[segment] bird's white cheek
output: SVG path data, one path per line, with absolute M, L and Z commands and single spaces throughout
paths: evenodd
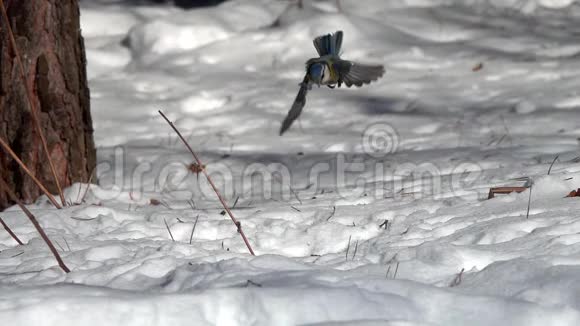
M 331 76 L 330 71 L 327 65 L 324 70 L 321 82 L 322 84 L 326 84 L 330 82 L 331 80 Z

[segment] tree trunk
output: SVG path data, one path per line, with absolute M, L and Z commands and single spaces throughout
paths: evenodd
M 80 30 L 78 0 L 4 0 L 24 68 L 27 83 L 31 87 L 49 152 L 55 166 L 60 183 L 63 188 L 75 182 L 87 182 L 96 162 L 89 97 L 86 75 L 86 62 L 83 41 Z M 5 140 L 28 167 L 53 194 L 57 194 L 57 188 L 32 119 L 31 110 L 14 52 L 9 41 L 6 22 L 1 17 L 0 32 L 0 137 Z M 33 182 L 4 151 L 0 149 L 0 174 L 24 202 L 30 203 L 42 193 Z M 0 210 L 12 204 L 8 199 L 5 190 L 0 189 Z

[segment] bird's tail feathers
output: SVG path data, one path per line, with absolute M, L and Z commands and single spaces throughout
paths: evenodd
M 316 49 L 319 55 L 319 56 L 330 55 L 328 54 L 334 55 L 338 55 L 341 49 L 343 37 L 343 31 L 338 31 L 333 34 L 328 34 L 320 36 L 315 38 L 313 42 Z

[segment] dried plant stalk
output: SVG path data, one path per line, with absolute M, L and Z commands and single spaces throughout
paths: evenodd
M 251 255 L 255 255 L 255 254 L 249 242 L 242 229 L 241 223 L 236 219 L 225 201 L 221 195 L 205 169 L 201 169 L 201 171 L 204 175 L 221 203 L 224 209 L 228 214 L 232 221 L 236 226 L 238 232 L 242 238 Z M 201 161 L 188 143 L 172 122 L 159 110 L 158 112 L 166 121 L 177 134 L 194 158 L 196 162 L 199 166 L 204 166 Z
M 9 227 L 0 216 L 0 223 L 9 234 L 19 245 L 23 245 L 22 241 L 16 236 L 16 235 Z
M 53 196 L 43 185 L 26 166 L 20 159 L 16 154 L 4 140 L 0 138 L 0 144 L 4 149 L 19 165 L 25 172 L 41 190 L 48 198 L 51 202 L 57 209 L 61 209 L 62 207 L 55 199 Z
M 56 259 L 59 265 L 67 274 L 71 271 L 65 264 L 60 255 L 52 243 L 35 217 L 23 204 L 18 198 L 14 192 L 10 189 L 4 179 L 0 177 L 0 189 L 4 188 L 7 193 L 12 200 L 16 202 L 32 223 L 37 231 L 45 242 Z

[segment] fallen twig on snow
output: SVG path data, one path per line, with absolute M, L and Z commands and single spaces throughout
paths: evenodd
M 302 205 L 302 202 L 295 190 L 293 188 L 291 184 L 288 187 L 290 191 L 294 196 L 298 202 Z M 273 174 L 273 179 L 277 181 L 279 184 L 283 186 L 284 184 L 283 180 L 281 180 L 279 176 L 275 174 L 274 176 Z
M 352 259 L 350 260 L 354 260 L 356 256 L 358 248 L 359 240 L 357 240 L 355 244 L 355 247 Z
M 193 226 L 190 236 L 189 242 L 190 246 L 192 243 L 193 235 L 196 228 L 197 222 L 198 224 L 199 215 L 199 213 L 196 217 L 196 219 Z
M 462 281 L 462 276 L 464 272 L 465 269 L 463 267 L 461 270 L 455 277 L 449 286 L 452 287 L 454 287 L 460 285 Z
M 398 271 L 400 262 L 398 260 L 397 262 L 394 274 L 393 279 L 397 279 L 396 278 Z
M 526 218 L 527 220 L 529 217 L 529 215 L 531 203 L 532 191 L 533 185 L 530 185 L 529 190 L 529 195 L 527 207 Z
M 325 220 L 328 221 L 334 216 L 334 215 L 336 211 L 336 206 L 333 206 L 333 209 L 331 215 Z
M 385 219 L 383 223 L 379 225 L 379 229 L 380 228 L 384 227 L 386 231 L 387 229 L 388 231 L 389 224 L 389 220 L 387 219 Z
M 69 252 L 72 251 L 69 244 L 68 243 L 68 242 L 64 236 L 63 235 L 63 239 L 67 247 Z
M 163 220 L 167 230 L 173 242 L 175 242 L 175 240 L 173 236 L 169 226 L 165 218 Z
M 349 238 L 346 251 L 345 258 L 346 262 L 348 259 L 348 255 L 350 248 L 351 241 L 352 235 L 350 235 Z

